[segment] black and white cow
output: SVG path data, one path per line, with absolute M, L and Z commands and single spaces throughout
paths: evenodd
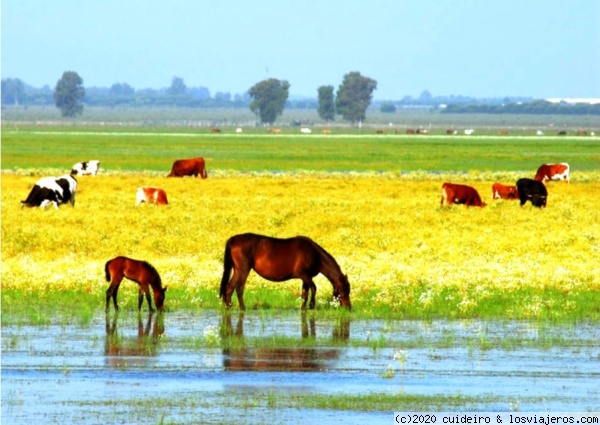
M 37 181 L 25 201 L 21 201 L 21 207 L 25 206 L 32 207 L 38 207 L 45 208 L 51 204 L 58 210 L 58 205 L 69 202 L 73 207 L 75 203 L 75 194 L 77 187 L 77 181 L 72 175 L 65 175 L 58 177 L 45 177 Z
M 533 206 L 541 208 L 546 206 L 548 193 L 546 188 L 543 182 L 527 178 L 521 178 L 516 183 L 516 185 L 521 207 L 529 200 Z
M 77 163 L 73 165 L 71 172 L 72 175 L 89 175 L 96 176 L 99 169 L 100 164 L 100 160 L 91 160 Z

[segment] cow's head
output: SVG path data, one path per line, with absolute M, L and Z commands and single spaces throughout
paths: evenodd
M 531 200 L 533 206 L 541 208 L 546 206 L 547 199 L 547 195 L 534 194 L 536 195 L 532 195 Z

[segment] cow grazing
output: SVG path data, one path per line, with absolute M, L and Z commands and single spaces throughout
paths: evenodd
M 473 134 L 474 130 L 475 129 L 465 129 L 464 132 L 465 135 L 469 135 Z
M 81 162 L 74 164 L 71 171 L 71 175 L 89 175 L 96 176 L 99 169 L 100 164 L 100 160 L 92 160 L 88 161 Z
M 442 186 L 442 192 L 441 205 L 463 204 L 467 207 L 470 206 L 485 207 L 487 204 L 482 201 L 481 198 L 476 189 L 466 185 L 454 184 L 446 182 Z
M 516 183 L 520 201 L 520 205 L 523 206 L 528 200 L 536 207 L 541 208 L 546 206 L 548 193 L 546 188 L 543 182 L 527 178 L 521 178 Z
M 300 129 L 300 132 L 304 134 L 311 134 L 312 132 L 310 128 L 304 127 Z
M 177 177 L 192 176 L 197 177 L 199 174 L 203 180 L 207 178 L 207 173 L 205 167 L 205 160 L 201 157 L 196 158 L 176 160 L 173 164 L 172 169 L 170 173 L 167 177 Z
M 544 164 L 539 167 L 534 178 L 534 180 L 540 181 L 545 183 L 550 180 L 563 180 L 569 183 L 570 181 L 570 168 L 568 163 L 559 163 L 557 164 Z
M 37 181 L 25 201 L 21 201 L 21 206 L 46 208 L 49 204 L 53 204 L 56 210 L 60 204 L 69 203 L 74 207 L 75 201 L 75 194 L 77 187 L 77 181 L 72 175 L 65 175 L 58 177 L 46 177 Z
M 492 187 L 492 199 L 501 199 L 512 200 L 519 199 L 518 192 L 516 186 L 512 186 L 506 185 L 499 183 L 494 183 Z
M 543 131 L 539 130 L 537 130 L 536 133 L 537 136 L 542 136 L 544 135 Z
M 163 189 L 154 187 L 138 187 L 136 194 L 136 206 L 137 206 L 144 202 L 151 203 L 158 205 L 168 205 L 167 194 Z
M 457 135 L 458 133 L 458 131 L 457 130 L 449 129 L 447 131 L 446 129 L 446 134 L 451 135 Z

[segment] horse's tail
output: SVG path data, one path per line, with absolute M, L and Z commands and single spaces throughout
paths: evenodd
M 233 266 L 233 262 L 231 253 L 230 240 L 228 240 L 225 248 L 223 264 L 224 270 L 220 288 L 220 295 L 221 299 L 225 295 L 227 286 L 228 286 L 229 280 Z
M 109 268 L 110 264 L 112 260 L 110 260 L 105 263 L 105 274 L 106 280 L 107 282 L 111 282 L 111 274 Z

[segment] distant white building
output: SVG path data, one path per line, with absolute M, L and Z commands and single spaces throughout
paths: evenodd
M 600 104 L 600 98 L 547 98 L 545 100 L 551 103 L 559 103 L 564 102 L 570 104 Z

